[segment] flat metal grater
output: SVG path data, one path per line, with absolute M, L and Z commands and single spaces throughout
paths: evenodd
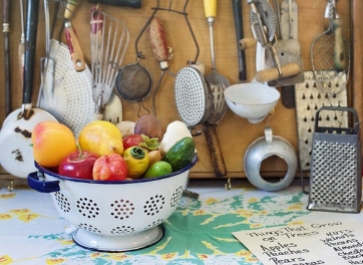
M 346 89 L 342 89 L 338 94 L 330 94 L 327 92 L 320 89 L 315 82 L 313 72 L 311 71 L 305 71 L 304 74 L 305 78 L 305 82 L 301 83 L 295 85 L 296 118 L 297 126 L 298 142 L 300 166 L 302 171 L 306 171 L 310 170 L 311 160 L 312 141 L 314 130 L 315 114 L 322 106 L 332 106 L 343 107 L 347 106 L 347 93 Z M 346 127 L 348 124 L 348 117 L 347 113 L 340 113 L 334 112 L 329 115 L 320 117 L 319 125 L 331 127 Z M 331 84 L 338 87 L 345 84 L 345 78 L 341 78 L 338 82 L 340 84 Z M 328 70 L 326 74 L 330 74 Z
M 361 188 L 362 183 L 361 168 L 361 145 L 359 121 L 358 115 L 355 109 L 345 107 L 323 107 L 316 113 L 315 130 L 313 138 L 312 160 L 310 174 L 310 183 L 309 200 L 307 210 L 354 213 L 359 213 L 361 208 L 361 197 L 362 193 Z M 335 112 L 342 112 L 351 113 L 354 117 L 354 126 L 347 128 L 338 128 L 321 126 L 318 117 L 324 113 Z

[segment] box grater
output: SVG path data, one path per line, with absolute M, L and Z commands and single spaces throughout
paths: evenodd
M 358 114 L 355 109 L 347 107 L 322 107 L 316 112 L 315 123 L 315 131 L 313 135 L 310 177 L 310 186 L 308 206 L 308 210 L 312 210 L 336 212 L 359 213 L 361 208 L 361 184 L 362 180 L 361 169 L 361 143 Z M 319 121 L 323 115 L 329 115 L 329 112 L 333 113 L 336 111 L 340 111 L 352 114 L 354 117 L 354 127 L 349 128 L 319 127 Z

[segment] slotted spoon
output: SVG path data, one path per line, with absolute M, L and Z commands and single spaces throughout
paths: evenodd
M 206 76 L 206 80 L 210 87 L 213 97 L 214 110 L 210 114 L 208 118 L 208 122 L 212 124 L 216 124 L 223 117 L 226 112 L 228 108 L 225 102 L 224 97 L 224 90 L 230 85 L 229 81 L 216 70 L 215 54 L 214 47 L 214 42 L 213 25 L 215 20 L 216 14 L 217 4 L 217 0 L 204 0 L 204 9 L 206 18 L 209 25 L 210 41 L 211 56 L 212 66 L 212 71 Z

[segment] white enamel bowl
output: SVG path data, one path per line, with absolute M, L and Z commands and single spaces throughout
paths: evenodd
M 248 121 L 255 124 L 261 122 L 267 115 L 276 105 L 280 97 L 280 93 L 275 88 L 259 83 L 252 82 L 252 83 L 235 84 L 228 87 L 226 89 L 224 92 L 224 96 L 227 104 L 230 109 L 237 115 L 244 118 L 248 119 Z

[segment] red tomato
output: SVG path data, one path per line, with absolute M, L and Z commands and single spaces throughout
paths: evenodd
M 141 135 L 137 134 L 133 134 L 124 138 L 123 141 L 124 150 L 128 149 L 129 147 L 138 146 L 139 146 L 140 143 L 144 142 L 144 138 Z
M 125 161 L 121 155 L 117 154 L 112 154 L 108 155 L 105 155 L 98 158 L 95 162 L 93 168 L 93 179 L 96 180 L 110 181 L 119 180 L 126 180 L 128 174 L 128 170 L 127 165 Z

